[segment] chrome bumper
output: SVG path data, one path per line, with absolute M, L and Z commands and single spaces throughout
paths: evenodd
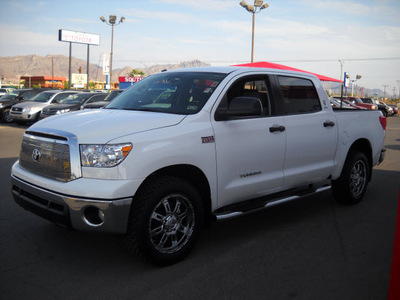
M 129 214 L 132 198 L 128 198 L 108 200 L 75 197 L 71 196 L 63 195 L 35 186 L 12 175 L 12 194 L 16 203 L 25 209 L 30 211 L 52 222 L 81 231 L 116 233 L 122 234 L 126 232 L 128 223 Z

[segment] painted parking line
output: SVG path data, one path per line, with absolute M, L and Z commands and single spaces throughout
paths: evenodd
M 400 190 L 399 192 L 399 197 L 398 204 L 397 217 L 395 233 L 392 264 L 391 273 L 389 288 L 388 300 L 400 300 Z

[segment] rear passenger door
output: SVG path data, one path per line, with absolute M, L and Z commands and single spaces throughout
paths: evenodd
M 325 108 L 323 108 L 317 91 L 312 80 L 301 78 L 286 76 L 277 76 L 284 117 L 284 124 L 286 131 L 286 151 L 284 167 L 284 172 L 285 180 L 284 187 L 287 189 L 301 185 L 310 184 L 328 178 L 331 173 L 333 166 L 337 140 L 337 129 L 332 111 L 326 107 L 328 104 L 324 103 Z

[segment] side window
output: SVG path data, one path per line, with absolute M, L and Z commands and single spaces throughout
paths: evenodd
M 27 92 L 22 95 L 22 99 L 30 99 L 38 93 L 34 91 L 29 91 L 31 92 Z
M 267 116 L 271 115 L 272 109 L 271 105 L 270 92 L 269 85 L 266 80 L 263 76 L 254 76 L 241 79 L 235 82 L 229 89 L 219 107 L 223 107 L 227 108 L 232 100 L 236 97 L 253 97 L 259 99 L 262 105 L 263 112 L 262 116 Z
M 278 76 L 279 81 L 283 96 L 284 106 L 287 114 L 298 114 L 311 113 L 321 111 L 321 106 L 319 98 L 316 90 L 311 80 L 293 77 L 282 76 Z
M 57 95 L 56 95 L 52 101 L 52 103 L 58 103 L 62 100 L 66 98 L 71 95 L 76 94 L 74 93 L 61 93 Z
M 96 95 L 92 97 L 87 101 L 87 103 L 91 103 L 99 101 L 102 101 L 104 99 L 103 95 Z

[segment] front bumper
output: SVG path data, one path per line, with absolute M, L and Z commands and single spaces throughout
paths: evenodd
M 40 111 L 21 112 L 15 112 L 11 111 L 10 114 L 10 115 L 13 119 L 18 120 L 29 121 L 36 120 L 36 118 L 40 115 Z
M 127 229 L 129 214 L 132 199 L 131 197 L 118 199 L 106 200 L 91 198 L 83 198 L 61 194 L 44 189 L 29 183 L 13 175 L 12 176 L 12 194 L 17 204 L 26 209 L 52 222 L 81 231 L 102 232 L 124 234 Z

